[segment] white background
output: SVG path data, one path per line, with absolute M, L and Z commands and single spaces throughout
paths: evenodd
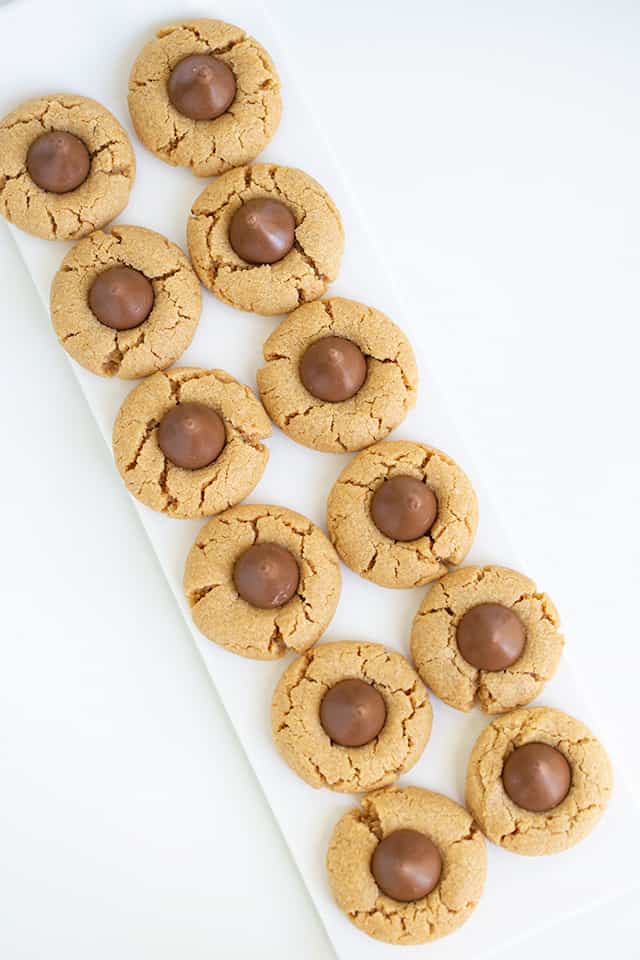
M 638 538 L 640 467 L 636 437 L 640 227 L 638 122 L 640 14 L 631 3 L 456 4 L 443 30 L 437 4 L 325 3 L 320 7 L 270 0 L 292 67 L 304 72 L 304 86 L 398 284 L 430 330 L 432 349 L 427 361 L 448 396 L 452 416 L 524 565 L 556 600 L 603 739 L 638 787 L 640 779 L 635 702 L 639 664 L 636 613 L 640 569 Z M 173 958 L 280 956 L 331 957 L 330 949 L 166 587 L 21 262 L 3 228 L 0 272 L 6 359 L 3 372 L 3 633 L 0 689 L 0 955 L 11 960 L 40 957 Z M 622 960 L 638 955 L 637 896 L 630 896 L 517 947 L 521 959 L 567 947 L 591 958 L 613 947 Z M 441 59 L 423 62 L 421 36 L 442 29 Z M 601 864 L 603 896 L 616 863 Z M 210 12 L 233 20 L 233 3 Z M 439 111 L 439 91 L 447 87 L 447 112 Z

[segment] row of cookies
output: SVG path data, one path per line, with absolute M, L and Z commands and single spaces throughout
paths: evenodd
M 163 28 L 143 50 L 130 73 L 129 106 L 138 137 L 163 160 L 189 166 L 198 175 L 219 175 L 195 201 L 186 227 L 191 263 L 171 241 L 141 227 L 99 229 L 122 210 L 133 181 L 136 160 L 125 132 L 95 101 L 63 95 L 29 102 L 0 123 L 0 208 L 8 219 L 43 237 L 84 239 L 66 256 L 52 286 L 52 319 L 62 345 L 77 361 L 100 375 L 147 379 L 127 396 L 114 425 L 114 455 L 128 489 L 148 506 L 174 517 L 211 516 L 186 560 L 185 588 L 195 623 L 207 637 L 244 656 L 272 659 L 290 649 L 303 653 L 285 672 L 275 692 L 272 712 L 274 741 L 288 764 L 309 783 L 352 792 L 374 791 L 336 826 L 328 854 L 329 879 L 339 906 L 366 933 L 394 942 L 421 942 L 449 932 L 466 919 L 480 897 L 485 875 L 484 842 L 469 813 L 449 799 L 415 788 L 390 788 L 397 775 L 414 765 L 429 740 L 432 713 L 424 683 L 453 707 L 499 713 L 531 701 L 556 669 L 562 645 L 554 607 L 529 580 L 502 567 L 447 569 L 463 561 L 475 533 L 478 506 L 469 479 L 448 456 L 422 444 L 382 441 L 415 402 L 417 371 L 412 349 L 396 326 L 376 310 L 341 298 L 318 301 L 338 272 L 344 239 L 339 213 L 324 189 L 300 170 L 263 164 L 248 165 L 274 132 L 281 110 L 278 78 L 267 52 L 235 26 L 202 19 Z M 518 852 L 539 853 L 565 848 L 586 834 L 606 803 L 610 783 L 606 755 L 585 728 L 558 711 L 538 709 L 511 712 L 489 726 L 472 751 L 467 781 L 467 806 L 487 837 Z M 370 644 L 315 644 L 330 622 L 341 592 L 338 556 L 360 575 L 382 586 L 409 587 L 436 581 L 415 618 L 411 647 L 419 677 L 405 658 Z M 327 520 L 331 542 L 307 519 L 282 507 L 236 506 L 256 485 L 266 465 L 270 419 L 294 440 L 323 451 L 362 451 L 344 470 L 329 495 Z M 266 315 L 289 313 L 264 344 L 265 365 L 257 374 L 260 399 L 224 371 L 171 367 L 192 340 L 201 312 L 199 280 L 225 303 Z

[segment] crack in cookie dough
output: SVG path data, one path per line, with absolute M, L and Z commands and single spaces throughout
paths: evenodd
M 290 767 L 312 787 L 325 786 L 337 791 L 350 793 L 373 789 L 393 782 L 399 774 L 411 768 L 422 754 L 431 732 L 432 712 L 426 688 L 407 661 L 400 655 L 377 644 L 342 641 L 323 644 L 310 650 L 288 667 L 277 685 L 272 702 L 272 732 L 277 748 Z M 384 698 L 387 711 L 385 724 L 376 739 L 360 747 L 346 747 L 333 743 L 322 727 L 319 714 L 321 701 L 329 688 L 342 679 L 359 678 L 373 685 Z
M 265 407 L 274 422 L 291 438 L 309 447 L 328 452 L 356 451 L 380 440 L 398 426 L 416 402 L 418 373 L 412 348 L 401 330 L 381 312 L 352 300 L 332 298 L 303 305 L 288 316 L 269 337 L 262 348 L 266 365 L 257 371 L 258 388 Z M 328 336 L 343 337 L 355 343 L 367 357 L 367 378 L 357 394 L 348 400 L 337 403 L 323 402 L 308 392 L 300 380 L 299 367 L 305 351 L 312 343 Z
M 322 531 L 304 516 L 282 507 L 251 504 L 233 508 L 213 519 L 201 530 L 187 558 L 183 584 L 196 626 L 209 639 L 237 654 L 256 659 L 278 659 L 288 650 L 304 651 L 319 639 L 333 617 L 340 596 L 341 580 L 338 557 Z M 301 575 L 296 593 L 287 603 L 277 609 L 258 609 L 239 596 L 233 581 L 233 568 L 240 555 L 254 543 L 276 543 L 288 549 L 296 558 Z
M 187 227 L 187 239 L 194 267 L 203 284 L 219 298 L 237 308 L 265 315 L 287 313 L 302 304 L 318 298 L 337 274 L 344 246 L 344 235 L 339 212 L 321 186 L 300 170 L 265 164 L 256 164 L 230 171 L 208 185 L 193 204 Z M 228 236 L 229 224 L 235 212 L 245 201 L 260 197 L 275 198 L 285 203 L 294 215 L 296 226 L 294 247 L 283 259 L 273 264 L 256 266 L 244 262 L 231 247 Z
M 561 711 L 545 707 L 518 709 L 492 722 L 478 738 L 469 759 L 466 786 L 466 802 L 485 835 L 495 843 L 513 852 L 526 855 L 541 855 L 560 852 L 579 842 L 593 829 L 608 804 L 612 786 L 611 766 L 604 748 L 584 724 Z M 505 792 L 502 781 L 502 770 L 507 757 L 518 747 L 530 742 L 545 742 L 561 751 L 571 766 L 572 783 L 566 798 L 556 807 L 545 813 L 532 813 L 517 806 Z
M 96 231 L 69 250 L 53 280 L 51 291 L 51 316 L 55 331 L 62 346 L 82 366 L 101 376 L 115 376 L 125 379 L 140 378 L 170 366 L 188 347 L 196 330 L 201 311 L 201 295 L 199 282 L 188 260 L 180 248 L 158 233 L 141 227 L 117 225 L 108 231 Z M 153 285 L 154 303 L 149 316 L 141 325 L 129 330 L 117 331 L 99 322 L 89 306 L 89 291 L 97 276 L 105 270 L 118 265 L 128 266 L 144 274 Z
M 277 129 L 281 113 L 280 83 L 274 64 L 260 44 L 237 27 L 219 20 L 198 19 L 161 28 L 143 49 L 133 65 L 129 82 L 129 107 L 133 124 L 143 144 L 168 164 L 190 167 L 197 176 L 215 176 L 254 159 L 265 147 Z M 226 112 L 211 121 L 196 121 L 180 113 L 169 100 L 167 85 L 172 70 L 186 56 L 206 53 L 213 54 L 231 68 L 236 79 L 236 96 Z
M 114 219 L 126 206 L 135 175 L 135 157 L 126 132 L 108 110 L 96 101 L 76 95 L 58 94 L 31 100 L 21 105 L 0 122 L 0 211 L 7 220 L 26 232 L 48 239 L 79 239 Z M 76 135 L 85 145 L 92 161 L 88 178 L 74 190 L 63 194 L 56 194 L 43 190 L 31 178 L 25 165 L 30 144 L 42 134 L 50 131 L 61 131 Z
M 486 876 L 486 851 L 482 836 L 465 809 L 442 795 L 414 787 L 384 789 L 366 796 L 360 806 L 345 814 L 338 822 L 332 834 L 327 856 L 327 867 L 330 885 L 337 905 L 356 926 L 371 937 L 393 944 L 421 944 L 449 934 L 467 920 L 481 897 Z M 370 868 L 371 859 L 379 841 L 399 829 L 411 829 L 426 833 L 438 848 L 443 862 L 441 879 L 431 893 L 415 902 L 399 902 L 385 895 L 378 887 Z
M 535 698 L 556 672 L 565 641 L 558 631 L 559 617 L 549 597 L 537 591 L 534 581 L 508 568 L 493 566 L 477 567 L 473 566 L 450 572 L 429 589 L 415 617 L 412 630 L 411 651 L 418 672 L 429 688 L 442 700 L 456 709 L 468 711 L 477 703 L 487 714 L 498 714 L 525 705 Z M 457 627 L 464 614 L 473 607 L 483 603 L 498 603 L 512 610 L 522 622 L 526 632 L 526 646 L 521 656 L 511 667 L 496 671 L 479 670 L 465 660 L 457 647 Z
M 236 504 L 247 496 L 260 480 L 268 459 L 268 450 L 260 441 L 271 434 L 270 422 L 261 404 L 251 391 L 224 371 L 179 367 L 155 374 L 133 389 L 121 406 L 113 429 L 113 449 L 117 467 L 131 494 L 153 509 L 178 518 L 211 516 Z M 158 428 L 164 414 L 181 402 L 199 402 L 213 407 L 223 419 L 226 430 L 226 444 L 218 458 L 211 465 L 195 470 L 188 470 L 176 466 L 165 457 L 157 442 Z
M 447 564 L 460 564 L 470 548 L 477 524 L 477 500 L 470 481 L 453 460 L 440 451 L 422 444 L 406 441 L 384 441 L 376 444 L 359 453 L 341 473 L 330 493 L 327 508 L 327 521 L 330 537 L 341 559 L 359 575 L 382 586 L 404 588 L 422 585 L 438 578 L 447 572 Z M 436 495 L 438 502 L 438 515 L 428 534 L 415 541 L 403 542 L 390 540 L 378 530 L 370 515 L 370 497 L 385 479 L 402 474 L 410 475 L 427 483 Z

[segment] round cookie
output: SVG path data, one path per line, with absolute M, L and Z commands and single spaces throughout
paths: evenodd
M 320 298 L 337 274 L 344 246 L 344 234 L 339 213 L 332 200 L 318 183 L 300 170 L 269 164 L 256 164 L 231 170 L 208 185 L 193 204 L 187 227 L 187 239 L 193 265 L 203 284 L 218 297 L 236 308 L 267 316 L 286 313 L 306 302 Z M 257 264 L 243 259 L 231 245 L 230 229 L 235 216 L 250 200 L 275 200 L 291 212 L 295 221 L 295 235 L 292 249 L 276 262 Z
M 330 538 L 342 560 L 360 576 L 386 587 L 405 588 L 421 585 L 441 577 L 447 570 L 446 564 L 459 564 L 470 548 L 477 525 L 477 500 L 470 482 L 460 468 L 445 454 L 424 444 L 407 441 L 387 441 L 378 443 L 359 453 L 341 473 L 331 491 L 328 499 L 327 520 Z M 433 498 L 435 519 L 427 532 L 411 540 L 393 539 L 380 531 L 372 516 L 372 503 L 386 482 L 401 477 L 419 481 L 419 489 Z M 410 507 L 415 507 L 415 493 L 411 491 L 408 498 Z M 409 518 L 423 512 L 409 509 Z M 428 510 L 429 502 L 418 504 Z M 398 519 L 392 509 L 390 520 Z M 383 502 L 379 514 L 386 513 Z
M 254 659 L 271 660 L 280 658 L 287 650 L 304 651 L 318 640 L 333 617 L 340 596 L 341 578 L 338 558 L 323 532 L 308 519 L 284 507 L 247 504 L 228 510 L 204 525 L 187 557 L 183 585 L 195 625 L 209 639 L 237 654 Z M 282 604 L 270 608 L 258 607 L 244 599 L 238 588 L 253 600 L 255 596 L 245 591 L 246 583 L 238 575 L 239 563 L 251 553 L 253 547 L 274 544 L 292 557 L 298 568 L 294 592 L 287 590 Z
M 68 252 L 53 280 L 50 301 L 52 322 L 61 345 L 82 366 L 101 376 L 117 376 L 124 379 L 140 378 L 171 365 L 185 350 L 193 338 L 201 312 L 200 284 L 187 258 L 177 246 L 158 233 L 142 227 L 117 225 L 106 231 L 97 231 L 81 241 Z M 136 271 L 151 283 L 151 308 L 140 324 L 128 329 L 116 329 L 99 320 L 90 303 L 97 278 L 108 281 L 110 271 L 123 267 Z M 109 297 L 107 289 L 102 306 L 106 313 L 119 301 L 116 295 Z M 129 298 L 137 305 L 133 292 L 129 290 Z M 109 321 L 120 325 L 116 318 Z
M 152 375 L 131 391 L 120 408 L 113 428 L 113 448 L 116 465 L 130 493 L 152 509 L 177 518 L 202 517 L 217 514 L 245 498 L 259 482 L 268 460 L 268 450 L 260 441 L 271 434 L 271 424 L 261 404 L 251 391 L 224 371 L 185 367 L 178 367 Z M 164 417 L 179 405 L 201 404 L 211 408 L 222 418 L 227 441 L 218 457 L 211 463 L 198 469 L 186 469 L 171 461 L 160 446 L 159 435 Z
M 348 793 L 367 791 L 393 783 L 401 773 L 413 767 L 423 752 L 431 733 L 432 711 L 425 686 L 404 657 L 378 644 L 341 641 L 322 644 L 308 651 L 287 668 L 275 689 L 271 713 L 274 742 L 287 764 L 310 785 Z M 336 700 L 346 681 L 355 681 L 363 690 Z M 382 704 L 380 714 L 375 700 Z
M 559 710 L 546 707 L 518 709 L 495 720 L 487 726 L 475 743 L 469 759 L 466 783 L 466 804 L 487 838 L 512 852 L 532 856 L 560 852 L 579 842 L 592 830 L 608 804 L 612 786 L 612 772 L 606 752 L 601 744 L 584 724 Z M 548 745 L 561 753 L 570 766 L 570 788 L 564 799 L 551 809 L 535 812 L 517 805 L 508 794 L 503 783 L 503 769 L 507 760 L 520 747 L 531 743 Z M 548 767 L 542 773 L 542 786 L 548 789 L 551 772 Z M 529 770 L 529 788 L 533 784 Z
M 26 232 L 47 239 L 78 239 L 103 226 L 116 217 L 126 206 L 135 175 L 135 157 L 126 132 L 110 112 L 94 100 L 77 95 L 57 94 L 33 99 L 23 103 L 0 121 L 0 211 L 7 220 Z
M 555 674 L 565 641 L 558 631 L 559 618 L 554 605 L 546 594 L 538 592 L 534 582 L 518 572 L 499 566 L 470 566 L 449 573 L 432 586 L 423 600 L 414 620 L 411 639 L 411 652 L 418 672 L 429 688 L 442 700 L 456 709 L 467 711 L 476 703 L 488 714 L 500 714 L 526 704 L 535 698 Z M 475 625 L 476 642 L 484 643 L 485 662 L 491 669 L 479 668 L 463 656 L 459 646 L 461 625 L 465 627 L 471 610 L 480 615 L 485 612 L 485 621 Z M 508 628 L 521 631 L 521 643 L 517 643 L 512 654 L 500 659 L 496 645 L 509 642 Z M 514 655 L 515 662 L 507 664 Z
M 401 330 L 381 312 L 352 300 L 337 297 L 303 305 L 287 317 L 268 338 L 263 348 L 266 365 L 257 371 L 257 382 L 263 404 L 276 425 L 294 440 L 308 447 L 327 452 L 356 451 L 382 439 L 400 424 L 416 401 L 418 376 L 413 350 Z M 356 348 L 355 358 L 349 358 L 331 379 L 331 356 L 312 357 L 310 375 L 316 382 L 314 389 L 319 393 L 328 385 L 330 390 L 347 382 L 345 393 L 350 393 L 359 380 L 357 362 L 363 355 L 364 381 L 354 394 L 336 402 L 322 400 L 306 387 L 301 376 L 303 360 L 309 358 L 309 347 L 325 343 L 325 338 L 345 339 Z M 339 342 L 332 356 L 339 360 L 344 355 Z M 329 340 L 329 349 L 337 341 Z
M 240 28 L 219 20 L 201 18 L 162 27 L 138 55 L 130 73 L 128 100 L 133 125 L 142 143 L 164 162 L 191 168 L 197 176 L 215 176 L 231 168 L 251 161 L 263 150 L 277 129 L 281 113 L 280 83 L 275 67 L 264 48 Z M 207 110 L 208 101 L 216 100 L 222 86 L 226 97 L 212 109 Z M 208 90 L 207 80 L 216 68 Z M 205 58 L 214 62 L 207 68 Z M 189 71 L 196 79 L 189 81 Z M 182 63 L 181 71 L 173 72 Z
M 455 802 L 440 794 L 415 787 L 382 789 L 363 798 L 360 806 L 349 811 L 338 822 L 331 837 L 327 857 L 327 867 L 330 886 L 337 905 L 358 928 L 371 937 L 392 944 L 419 944 L 434 940 L 451 933 L 467 920 L 477 905 L 483 891 L 486 875 L 486 850 L 484 840 L 468 812 Z M 376 851 L 398 831 L 415 831 L 429 838 L 439 852 L 442 866 L 439 880 L 429 893 L 417 900 L 397 900 L 383 892 L 372 871 L 376 868 Z M 395 863 L 395 872 L 405 879 L 413 864 L 406 856 Z M 377 871 L 380 880 L 383 871 Z

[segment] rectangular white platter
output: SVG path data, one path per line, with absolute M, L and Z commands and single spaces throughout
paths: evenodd
M 290 76 L 286 54 L 286 24 L 272 22 L 257 4 L 244 0 L 214 7 L 139 0 L 112 0 L 107 4 L 49 3 L 26 0 L 0 8 L 4 76 L 12 78 L 0 94 L 0 114 L 33 95 L 65 91 L 91 96 L 108 106 L 128 130 L 136 150 L 138 173 L 130 204 L 119 220 L 156 229 L 184 247 L 188 209 L 205 184 L 184 170 L 170 168 L 146 152 L 133 135 L 126 105 L 127 75 L 136 53 L 159 26 L 179 19 L 206 15 L 234 21 L 256 36 L 271 52 L 282 76 L 285 107 L 281 128 L 262 158 L 302 168 L 322 182 L 340 207 L 346 227 L 346 251 L 340 275 L 330 292 L 363 300 L 387 312 L 405 329 L 417 353 L 423 386 L 417 406 L 395 436 L 428 442 L 450 453 L 469 473 L 479 493 L 481 524 L 469 561 L 520 566 L 481 484 L 481 471 L 467 460 L 461 438 L 446 416 L 446 395 L 426 366 L 429 330 L 422 318 L 403 310 L 368 233 L 366 218 L 356 215 L 334 153 L 312 121 L 313 109 L 303 101 L 304 76 Z M 168 519 L 136 504 L 138 514 L 216 689 L 234 725 L 334 947 L 342 959 L 388 957 L 390 948 L 367 939 L 351 926 L 332 903 L 324 873 L 325 849 L 334 822 L 355 799 L 310 789 L 287 769 L 276 753 L 270 739 L 269 710 L 272 690 L 287 661 L 260 663 L 236 658 L 202 638 L 193 628 L 180 587 L 185 556 L 201 523 Z M 584 844 L 554 859 L 522 859 L 490 846 L 488 884 L 480 906 L 462 930 L 429 948 L 430 955 L 446 960 L 487 957 L 506 945 L 629 889 L 635 884 L 633 858 L 625 856 L 626 837 L 637 830 L 638 811 L 619 775 L 611 809 L 599 828 Z M 302 449 L 276 431 L 270 442 L 270 465 L 250 500 L 286 504 L 323 525 L 327 491 L 348 459 Z M 344 570 L 343 597 L 326 639 L 350 638 L 378 641 L 407 654 L 410 623 L 424 591 L 384 591 Z M 203 315 L 196 337 L 181 362 L 201 366 L 222 367 L 253 387 L 262 343 L 277 321 L 237 313 L 205 292 Z M 461 715 L 434 700 L 434 733 L 423 758 L 404 781 L 436 789 L 461 802 L 466 762 L 473 741 L 487 720 L 479 714 Z M 131 383 L 98 379 L 74 365 L 74 371 L 107 444 L 114 416 Z M 69 245 L 42 241 L 11 230 L 45 305 L 52 277 Z M 539 702 L 559 707 L 598 725 L 580 695 L 574 671 L 566 659 Z M 287 905 L 279 902 L 277 889 L 263 894 L 273 898 L 285 921 Z M 403 948 L 408 959 L 422 955 L 424 948 Z M 32 375 L 47 376 L 34 355 Z M 615 873 L 602 882 L 607 863 L 616 863 Z M 29 56 L 23 54 L 27 36 Z

